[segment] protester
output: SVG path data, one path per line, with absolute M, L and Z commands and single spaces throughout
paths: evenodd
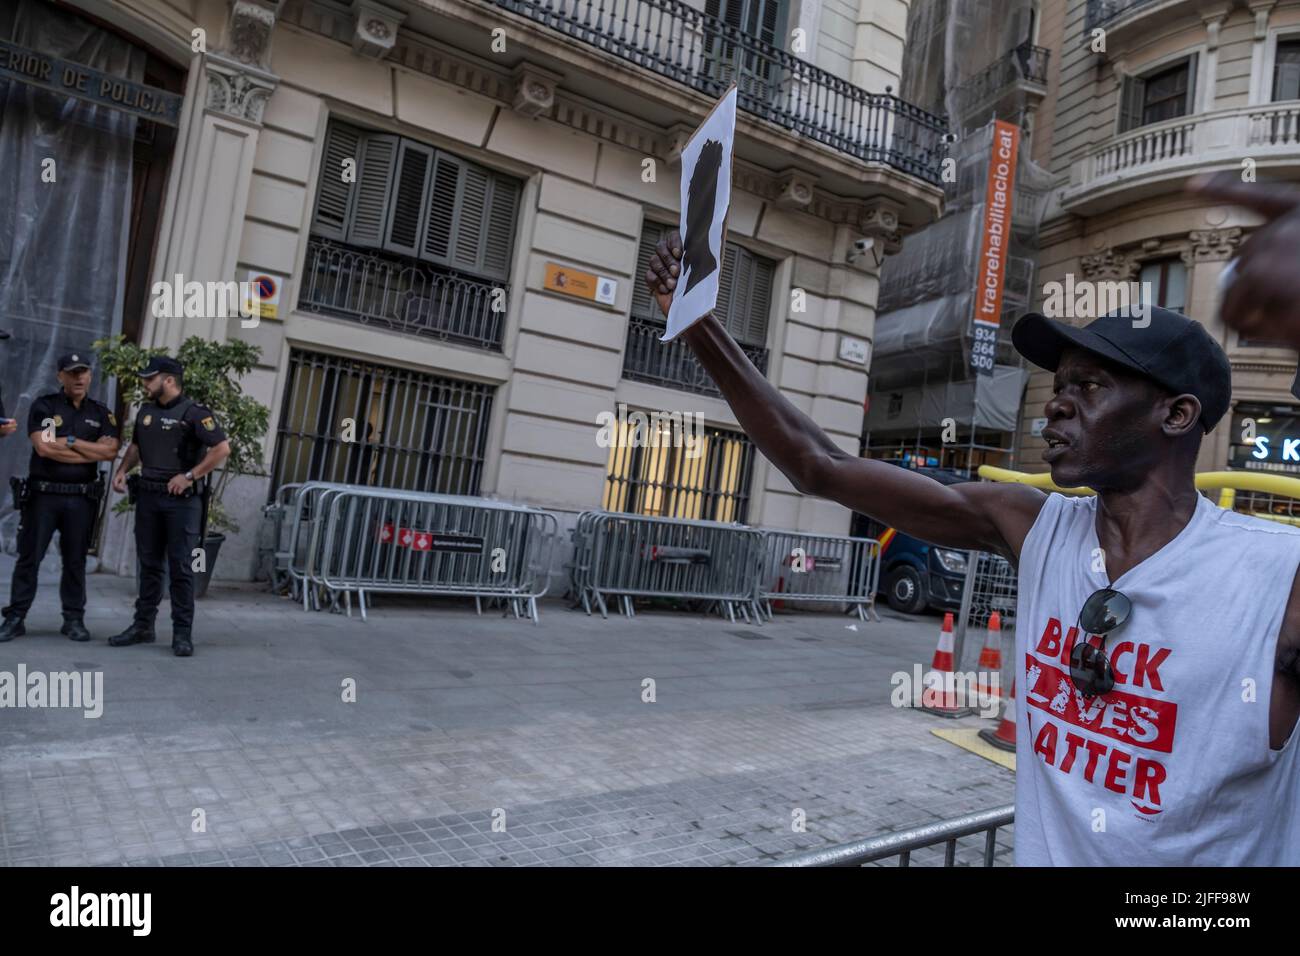
M 1020 865 L 1300 865 L 1300 748 L 1288 740 L 1300 714 L 1300 530 L 1221 509 L 1194 489 L 1194 469 L 1201 438 L 1230 406 L 1230 366 L 1221 348 L 1197 322 L 1155 307 L 1136 313 L 1114 313 L 1077 329 L 1031 313 L 1013 329 L 1013 343 L 1028 360 L 1055 372 L 1043 456 L 1058 487 L 1089 486 L 1096 496 L 1050 495 L 1021 484 L 975 482 L 951 485 L 843 450 L 764 378 L 712 314 L 682 332 L 751 439 L 801 493 L 823 496 L 939 546 L 997 552 L 1018 563 L 1016 857 Z M 644 278 L 666 316 L 680 271 L 681 238 L 675 231 L 660 241 Z

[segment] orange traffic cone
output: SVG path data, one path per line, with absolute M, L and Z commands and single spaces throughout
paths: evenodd
M 1004 709 L 1000 723 L 995 732 L 984 729 L 979 732 L 980 738 L 1000 749 L 1013 752 L 1016 748 L 1015 709 L 1015 684 L 1013 680 L 1009 699 Z
M 951 718 L 966 716 L 971 712 L 971 708 L 957 705 L 954 675 L 954 651 L 953 614 L 946 611 L 938 645 L 932 661 L 931 671 L 926 675 L 927 686 L 922 698 L 922 708 L 930 713 Z M 937 697 L 938 703 L 926 703 L 927 699 L 932 700 Z
M 996 674 L 1000 675 L 1002 670 L 1002 662 L 1001 645 L 1002 641 L 1000 613 L 994 610 L 990 615 L 987 626 L 987 635 L 985 644 L 981 651 L 978 662 L 977 693 L 984 697 L 1000 697 L 1000 685 L 997 687 L 985 682 L 986 675 Z

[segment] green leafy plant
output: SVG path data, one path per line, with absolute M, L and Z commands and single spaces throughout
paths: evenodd
M 231 453 L 222 468 L 212 475 L 214 483 L 209 513 L 209 529 L 238 533 L 239 527 L 222 505 L 222 498 L 233 475 L 265 476 L 262 441 L 268 429 L 269 408 L 242 392 L 239 381 L 255 368 L 261 349 L 241 340 L 215 342 L 192 335 L 182 343 L 177 357 L 184 367 L 183 386 L 185 394 L 212 410 L 230 442 Z M 128 409 L 128 418 L 123 423 L 123 443 L 129 442 L 135 412 L 147 397 L 137 372 L 154 356 L 168 354 L 166 349 L 141 347 L 120 335 L 94 342 L 92 347 L 98 355 L 103 376 L 117 376 L 120 394 Z M 114 509 L 119 513 L 130 508 L 124 498 Z

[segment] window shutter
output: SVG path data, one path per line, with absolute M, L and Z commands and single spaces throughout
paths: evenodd
M 441 264 L 450 264 L 452 255 L 452 238 L 455 221 L 456 206 L 463 166 L 461 161 L 439 151 L 435 157 L 425 234 L 421 258 Z
M 403 139 L 400 144 L 388 214 L 386 249 L 413 257 L 418 254 L 429 193 L 429 182 L 434 153 L 432 148 Z
M 781 0 L 751 0 L 754 9 L 750 13 L 751 18 L 756 21 L 749 32 L 770 45 L 784 49 L 785 45 L 782 41 L 783 19 L 784 10 Z
M 312 229 L 314 233 L 341 241 L 345 236 L 353 184 L 343 181 L 344 161 L 350 159 L 359 164 L 358 148 L 362 138 L 361 132 L 355 128 L 332 120 L 328 125 L 317 190 L 316 206 Z
M 754 346 L 765 347 L 767 343 L 767 333 L 771 302 L 771 296 L 774 268 L 769 262 L 755 258 L 747 314 L 745 318 L 745 330 L 742 340 Z
M 649 268 L 656 247 L 666 227 L 652 222 L 645 222 L 643 227 L 638 250 L 636 270 L 634 275 L 631 308 L 631 315 L 638 318 L 657 321 L 661 318 L 656 302 L 652 298 L 644 283 L 644 277 Z
M 492 175 L 486 222 L 486 233 L 481 262 L 481 271 L 492 277 L 505 278 L 509 275 L 520 189 L 517 181 L 504 176 Z
M 732 327 L 732 315 L 734 308 L 732 303 L 739 247 L 732 243 L 726 243 L 723 252 L 723 260 L 719 276 L 719 286 L 717 302 L 715 310 L 715 316 L 729 331 Z
M 734 338 L 747 344 L 746 324 L 752 287 L 754 258 L 748 251 L 739 247 L 734 247 L 734 263 L 730 284 L 729 308 L 726 323 L 727 328 Z
M 490 177 L 489 173 L 478 167 L 467 164 L 463 168 L 457 205 L 456 222 L 453 234 L 452 267 L 478 272 L 482 261 L 482 248 L 486 233 L 485 224 Z
M 1123 76 L 1120 94 L 1120 132 L 1126 132 L 1137 128 L 1141 123 L 1144 82 L 1140 77 L 1132 76 Z
M 1187 86 L 1187 98 L 1183 115 L 1190 115 L 1198 112 L 1198 75 L 1199 53 L 1193 52 L 1188 59 Z
M 373 134 L 362 136 L 355 194 L 347 238 L 347 242 L 364 247 L 380 247 L 385 239 L 390 190 L 399 140 L 398 136 Z

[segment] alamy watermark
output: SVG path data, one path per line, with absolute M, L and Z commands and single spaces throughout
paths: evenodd
M 979 671 L 959 672 L 934 670 L 924 671 L 920 663 L 914 665 L 911 672 L 897 671 L 891 677 L 891 703 L 895 708 L 912 707 L 968 707 L 977 710 L 981 717 L 990 718 L 998 716 L 1001 699 L 1001 674 L 995 671 Z
M 1093 318 L 1123 311 L 1132 313 L 1134 329 L 1150 326 L 1153 295 L 1151 282 L 1136 282 L 1075 280 L 1073 273 L 1067 273 L 1064 282 L 1050 281 L 1043 285 L 1043 314 L 1049 318 Z
M 258 326 L 261 315 L 261 291 L 259 283 L 244 281 L 185 281 L 181 274 L 176 274 L 173 281 L 162 280 L 154 283 L 151 290 L 151 313 L 156 318 L 241 318 L 241 327 L 250 328 Z
M 702 413 L 628 410 L 626 403 L 619 402 L 617 412 L 603 411 L 596 416 L 596 424 L 600 427 L 597 434 L 597 444 L 601 447 L 679 447 L 685 449 L 685 458 L 695 460 L 704 453 L 704 418 Z
M 82 709 L 84 718 L 98 719 L 103 713 L 103 672 L 28 671 L 25 664 L 18 664 L 16 671 L 0 670 L 0 708 L 61 708 Z

